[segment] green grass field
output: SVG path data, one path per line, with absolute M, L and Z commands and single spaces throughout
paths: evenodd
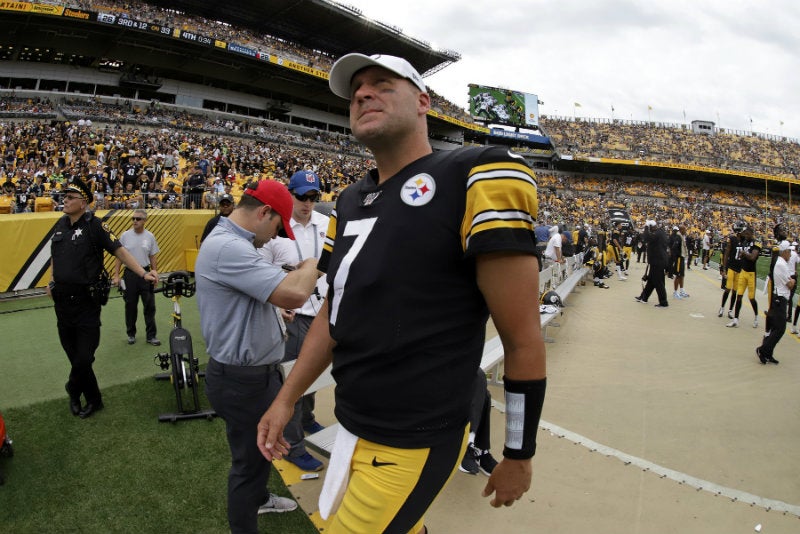
M 152 379 L 161 370 L 154 364 L 155 353 L 168 351 L 171 302 L 157 295 L 157 319 L 162 346 L 157 348 L 144 344 L 141 333 L 136 345 L 127 346 L 122 299 L 113 297 L 103 311 L 103 328 L 95 368 L 107 408 L 85 421 L 70 415 L 64 386 L 70 367 L 58 341 L 53 306 L 47 297 L 0 302 L 0 335 L 3 340 L 0 374 L 0 403 L 9 435 L 14 441 L 14 458 L 0 458 L 0 467 L 7 480 L 0 490 L 0 531 L 17 534 L 36 533 L 228 533 L 225 501 L 229 452 L 221 419 L 160 423 L 157 414 L 175 411 L 177 402 L 170 383 Z M 261 515 L 259 524 L 262 531 L 301 534 L 318 532 L 300 507 L 294 513 Z M 192 333 L 194 350 L 204 367 L 206 357 L 194 299 L 183 299 L 184 326 Z M 290 496 L 279 475 L 270 478 L 270 490 L 282 495 Z M 202 407 L 209 406 L 203 394 Z

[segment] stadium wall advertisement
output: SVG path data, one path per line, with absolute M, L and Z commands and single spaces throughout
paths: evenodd
M 443 114 L 431 109 L 428 111 L 427 115 L 461 127 L 467 129 L 486 134 L 490 133 L 489 129 L 483 126 L 466 122 L 447 115 Z
M 0 1 L 0 10 L 36 13 L 59 16 L 64 12 L 64 7 L 47 4 L 43 4 L 24 2 Z
M 573 159 L 579 161 L 586 161 L 594 163 L 603 163 L 621 165 L 626 165 L 643 166 L 687 170 L 744 177 L 761 180 L 774 181 L 795 184 L 800 184 L 800 180 L 793 177 L 770 175 L 740 170 L 721 169 L 696 165 L 636 160 L 628 160 L 608 158 L 584 157 L 568 157 L 565 155 L 561 155 L 561 159 Z
M 506 130 L 499 128 L 492 128 L 490 132 L 490 136 L 504 138 L 543 144 L 550 144 L 550 141 L 548 137 L 521 132 L 517 132 Z
M 274 55 L 259 54 L 259 59 L 287 68 L 309 75 L 311 75 L 325 80 L 329 80 L 329 74 L 325 71 L 318 69 L 292 61 L 284 59 Z
M 50 278 L 50 242 L 55 224 L 62 215 L 59 211 L 4 215 L 0 221 L 0 244 L 5 252 L 0 272 L 0 293 L 10 293 L 45 287 Z M 158 269 L 161 273 L 179 270 L 193 270 L 194 259 L 205 224 L 215 214 L 210 210 L 148 210 L 147 229 L 153 232 L 159 245 Z M 133 210 L 98 210 L 95 214 L 104 221 L 117 237 L 130 227 Z M 105 253 L 105 268 L 113 275 L 114 257 Z

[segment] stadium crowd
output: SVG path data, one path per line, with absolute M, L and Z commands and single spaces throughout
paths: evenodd
M 540 119 L 541 132 L 550 137 L 557 153 L 580 157 L 608 157 L 618 159 L 641 159 L 650 161 L 761 173 L 788 178 L 796 178 L 800 163 L 800 145 L 797 141 L 760 135 L 740 135 L 720 130 L 713 135 L 695 134 L 685 125 L 594 119 L 559 118 L 542 115 Z M 63 2 L 48 2 L 91 11 L 112 13 L 121 17 L 128 17 L 177 28 L 253 48 L 264 54 L 271 54 L 328 72 L 335 58 L 323 51 L 311 49 L 275 36 L 259 34 L 249 29 L 171 9 L 166 9 L 135 0 L 67 0 Z M 466 122 L 474 122 L 463 107 L 450 102 L 429 88 L 432 99 L 432 109 Z
M 165 9 L 142 2 L 133 1 L 111 0 L 92 1 L 88 0 L 68 0 L 64 2 L 49 2 L 74 8 L 90 11 L 111 13 L 117 16 L 132 18 L 188 31 L 254 49 L 261 55 L 274 55 L 318 70 L 329 71 L 336 58 L 323 51 L 308 48 L 298 43 L 294 43 L 278 37 L 265 34 L 259 34 L 247 28 L 239 27 L 220 21 L 212 20 L 171 9 Z M 458 106 L 431 90 L 432 109 L 466 122 L 474 122 L 461 106 Z
M 285 181 L 298 169 L 314 169 L 324 182 L 325 200 L 332 200 L 342 188 L 362 174 L 369 165 L 370 158 L 346 136 L 267 123 L 255 124 L 241 122 L 237 124 L 198 115 L 152 110 L 139 113 L 122 106 L 101 105 L 91 104 L 91 114 L 83 115 L 84 106 L 60 106 L 59 111 L 69 118 L 91 116 L 96 120 L 82 118 L 64 121 L 11 121 L 0 124 L 0 148 L 2 152 L 3 192 L 0 210 L 7 212 L 36 211 L 38 198 L 49 200 L 41 203 L 43 210 L 59 209 L 62 188 L 74 176 L 82 176 L 93 183 L 96 193 L 96 209 L 150 207 L 214 208 L 219 195 L 228 192 L 238 199 L 246 182 L 263 176 Z M 135 126 L 120 126 L 121 121 Z
M 89 176 L 96 184 L 98 207 L 214 207 L 217 196 L 227 192 L 237 197 L 248 180 L 265 176 L 285 181 L 297 168 L 315 169 L 324 183 L 324 200 L 331 200 L 370 165 L 370 155 L 351 136 L 276 122 L 249 118 L 216 117 L 155 102 L 106 104 L 87 98 L 70 97 L 62 102 L 16 98 L 0 98 L 0 118 L 29 118 L 27 122 L 6 122 L 0 129 L 5 200 L 0 203 L 0 212 L 34 211 L 36 198 L 51 197 L 57 210 L 61 186 L 75 175 Z M 602 221 L 607 205 L 627 205 L 635 224 L 654 217 L 685 225 L 691 233 L 726 229 L 733 221 L 744 220 L 758 229 L 777 212 L 793 225 L 800 211 L 784 197 L 759 198 L 747 193 L 725 188 L 608 177 L 591 177 L 539 171 L 543 212 L 549 220 L 573 225 Z M 721 132 L 714 135 L 695 134 L 685 126 L 582 119 L 541 117 L 541 127 L 560 155 L 637 159 L 762 173 L 790 178 L 800 165 L 800 143 Z M 67 0 L 65 6 L 128 17 L 179 28 L 250 47 L 327 71 L 335 58 L 273 36 L 141 2 L 116 0 Z M 472 121 L 462 109 L 431 91 L 434 109 L 463 120 Z M 59 121 L 36 121 L 58 117 Z
M 717 237 L 727 234 L 734 222 L 742 221 L 754 229 L 755 235 L 768 236 L 776 220 L 783 221 L 793 229 L 800 229 L 800 206 L 781 196 L 768 197 L 768 208 L 763 196 L 718 187 L 700 186 L 692 184 L 633 180 L 615 177 L 574 175 L 544 171 L 537 171 L 540 193 L 540 213 L 544 213 L 547 222 L 563 224 L 569 227 L 584 224 L 598 226 L 605 218 L 608 207 L 623 207 L 627 209 L 635 226 L 641 227 L 648 218 L 676 225 L 685 225 L 690 236 L 701 236 L 708 229 Z
M 324 183 L 324 200 L 333 200 L 341 189 L 359 177 L 370 165 L 370 155 L 348 135 L 266 121 L 214 117 L 150 103 L 107 104 L 79 98 L 55 105 L 50 102 L 7 98 L 0 101 L 0 108 L 27 115 L 32 120 L 3 123 L 0 129 L 4 201 L 0 201 L 0 211 L 15 212 L 35 211 L 36 198 L 53 198 L 41 209 L 58 209 L 60 189 L 72 176 L 83 175 L 95 182 L 97 208 L 174 207 L 214 208 L 219 195 L 230 192 L 236 199 L 247 181 L 264 176 L 286 181 L 297 168 L 314 169 Z M 609 205 L 627 206 L 636 225 L 650 218 L 686 225 L 690 235 L 701 234 L 708 228 L 720 233 L 741 219 L 762 233 L 776 214 L 795 228 L 800 209 L 783 196 L 763 197 L 716 186 L 538 171 L 542 212 L 548 220 L 568 225 L 600 224 Z M 58 111 L 67 121 L 38 121 L 34 118 Z
M 540 124 L 559 153 L 580 157 L 604 157 L 617 159 L 640 160 L 692 165 L 711 168 L 761 173 L 788 178 L 795 177 L 800 165 L 800 144 L 786 139 L 780 140 L 760 135 L 738 135 L 727 132 L 717 132 L 711 135 L 694 133 L 686 125 L 642 123 L 585 119 L 551 118 L 542 115 Z

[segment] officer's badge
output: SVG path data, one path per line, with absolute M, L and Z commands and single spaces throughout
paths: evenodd
M 109 236 L 112 241 L 116 241 L 118 239 L 116 235 L 113 232 L 107 223 L 103 222 L 101 225 L 104 231 L 106 231 L 109 235 Z

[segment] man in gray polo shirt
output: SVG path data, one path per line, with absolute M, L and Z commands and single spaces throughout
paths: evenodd
M 195 265 L 198 304 L 202 331 L 210 357 L 206 372 L 206 393 L 217 414 L 225 421 L 232 462 L 228 480 L 228 518 L 232 534 L 257 534 L 257 516 L 262 513 L 291 511 L 297 507 L 295 501 L 267 493 L 267 482 L 271 465 L 258 451 L 256 438 L 258 421 L 275 397 L 281 385 L 279 366 L 285 351 L 285 329 L 277 308 L 299 308 L 313 292 L 318 277 L 317 260 L 311 257 L 299 264 L 296 270 L 288 273 L 269 262 L 257 251 L 283 229 L 290 239 L 294 239 L 290 223 L 293 205 L 290 193 L 283 184 L 268 179 L 247 186 L 237 207 L 227 218 L 223 218 L 202 244 Z

